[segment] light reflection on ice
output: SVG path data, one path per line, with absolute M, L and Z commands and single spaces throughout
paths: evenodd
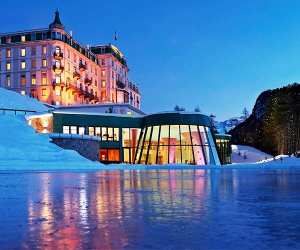
M 208 249 L 219 249 L 225 246 L 229 249 L 269 249 L 281 246 L 299 247 L 298 243 L 300 227 L 299 216 L 300 171 L 244 170 L 190 170 L 186 171 L 174 170 L 152 171 L 102 171 L 91 173 L 37 173 L 17 175 L 4 174 L 0 175 L 0 224 L 0 244 L 8 249 L 16 248 L 31 249 L 41 248 L 46 249 L 199 249 L 200 245 Z

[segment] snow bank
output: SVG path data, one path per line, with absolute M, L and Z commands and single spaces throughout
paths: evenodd
M 40 112 L 47 112 L 48 108 L 36 99 L 28 97 L 29 96 L 23 96 L 20 94 L 0 87 L 0 110 L 1 108 L 12 109 L 18 109 L 35 111 Z
M 82 169 L 98 169 L 102 164 L 90 161 L 79 155 L 77 152 L 69 150 L 65 150 L 49 142 L 49 138 L 48 135 L 35 133 L 34 129 L 28 126 L 25 121 L 24 117 L 20 116 L 14 116 L 0 115 L 0 170 L 37 170 Z
M 259 162 L 264 160 L 271 159 L 274 157 L 261 151 L 253 147 L 241 145 L 232 145 L 232 163 L 252 163 Z

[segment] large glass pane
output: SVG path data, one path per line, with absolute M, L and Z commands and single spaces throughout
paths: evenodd
M 152 129 L 152 133 L 150 146 L 148 158 L 147 164 L 156 164 L 157 148 L 158 144 L 159 132 L 159 126 L 154 126 Z
M 181 145 L 191 145 L 191 138 L 190 134 L 189 127 L 188 125 L 180 125 L 181 142 Z
M 151 140 L 151 146 L 157 146 L 158 144 L 159 130 L 159 126 L 154 126 L 153 128 Z
M 72 126 L 70 127 L 71 129 L 71 134 L 77 134 L 77 126 Z
M 192 146 L 188 146 L 184 145 L 183 147 L 182 145 L 182 163 L 187 164 L 194 164 L 194 162 L 193 151 Z
M 129 132 L 129 128 L 122 128 L 122 143 L 124 147 L 130 147 L 130 139 L 129 134 L 130 136 Z
M 79 135 L 84 135 L 85 133 L 85 128 L 83 127 L 79 127 Z
M 106 127 L 102 127 L 101 131 L 102 129 L 102 141 L 107 141 L 108 138 L 107 129 Z
M 108 139 L 109 141 L 113 141 L 114 137 L 113 132 L 113 128 L 109 127 L 110 128 L 107 128 Z
M 210 147 L 208 146 L 204 146 L 204 148 L 206 159 L 208 165 L 215 165 L 215 163 L 213 153 Z
M 94 127 L 89 127 L 88 129 L 88 133 L 90 136 L 94 136 L 95 134 Z
M 205 156 L 204 155 L 205 151 L 204 146 L 199 146 L 199 145 L 197 146 L 193 146 L 193 147 L 195 162 L 196 165 L 204 165 L 206 164 L 205 160 Z
M 157 163 L 160 164 L 168 164 L 168 146 L 159 146 L 158 153 L 158 159 Z
M 96 127 L 95 130 L 95 135 L 99 137 L 101 137 L 101 128 L 100 127 Z
M 63 134 L 69 134 L 70 132 L 70 127 L 68 126 L 63 126 Z
M 180 138 L 179 129 L 179 125 L 170 125 L 170 139 L 169 144 L 172 145 L 180 145 Z
M 208 140 L 206 135 L 205 128 L 203 126 L 199 126 L 200 135 L 201 137 L 202 145 L 208 145 Z
M 123 159 L 124 163 L 130 163 L 130 148 L 123 148 Z
M 151 134 L 152 127 L 147 127 L 147 130 L 144 142 L 142 154 L 140 163 L 143 164 L 145 164 L 146 163 L 147 153 L 149 147 Z
M 148 159 L 147 164 L 156 164 L 157 148 L 157 146 L 155 145 L 151 145 L 149 151 Z
M 169 162 L 170 164 L 181 163 L 181 153 L 180 146 L 170 145 L 169 148 Z
M 144 130 L 141 130 L 140 138 L 138 146 L 137 151 L 135 158 L 135 162 L 136 164 L 140 163 L 140 157 L 141 155 L 143 142 L 145 138 L 146 132 L 146 128 L 142 129 Z
M 159 140 L 160 145 L 168 145 L 169 143 L 169 126 L 167 125 L 163 125 L 162 127 L 161 125 L 160 136 L 160 142 Z
M 131 153 L 130 157 L 131 159 L 131 163 L 135 162 L 134 161 L 134 158 L 137 151 L 137 148 L 135 147 L 131 148 L 130 147 Z
M 108 161 L 115 162 L 119 162 L 120 160 L 120 150 L 118 149 L 108 149 Z
M 119 128 L 114 128 L 113 131 L 114 131 L 113 140 L 115 141 L 119 141 Z
M 194 145 L 201 145 L 201 143 L 199 135 L 198 129 L 196 125 L 191 125 L 190 127 L 191 131 L 192 143 Z
M 140 129 L 136 128 L 131 128 L 130 131 L 130 135 L 131 147 L 137 147 L 139 137 L 140 131 Z

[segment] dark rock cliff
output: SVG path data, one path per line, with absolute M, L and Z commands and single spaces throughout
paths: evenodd
M 241 144 L 253 146 L 263 151 L 274 155 L 283 154 L 293 154 L 300 150 L 300 84 L 296 83 L 284 87 L 272 90 L 268 90 L 261 93 L 257 99 L 251 115 L 247 120 L 240 124 L 229 132 L 232 136 L 232 142 L 235 144 Z

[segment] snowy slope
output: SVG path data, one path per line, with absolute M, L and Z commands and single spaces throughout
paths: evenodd
M 274 157 L 270 155 L 263 152 L 259 150 L 249 146 L 239 145 L 232 145 L 232 163 L 253 163 L 268 159 L 269 159 Z
M 77 152 L 69 150 L 65 150 L 49 142 L 48 135 L 42 134 L 37 134 L 34 129 L 27 125 L 24 116 L 11 113 L 6 113 L 5 115 L 0 112 L 0 170 L 37 170 L 60 169 L 98 169 L 102 164 L 89 161 L 78 154 Z M 15 92 L 0 88 L 0 108 L 31 110 L 39 112 L 47 112 L 48 108 L 35 99 L 25 96 L 23 96 Z
M 78 154 L 77 152 L 69 150 L 65 150 L 49 142 L 48 135 L 35 133 L 34 129 L 28 126 L 25 121 L 24 117 L 8 115 L 0 115 L 0 170 L 41 170 L 56 169 L 54 170 L 63 169 L 98 169 L 102 164 L 89 161 Z
M 42 104 L 42 103 L 35 99 L 27 96 L 23 96 L 18 93 L 0 87 L 0 109 L 2 108 L 13 109 L 17 109 L 30 110 L 40 112 L 45 112 L 49 109 L 48 108 Z

